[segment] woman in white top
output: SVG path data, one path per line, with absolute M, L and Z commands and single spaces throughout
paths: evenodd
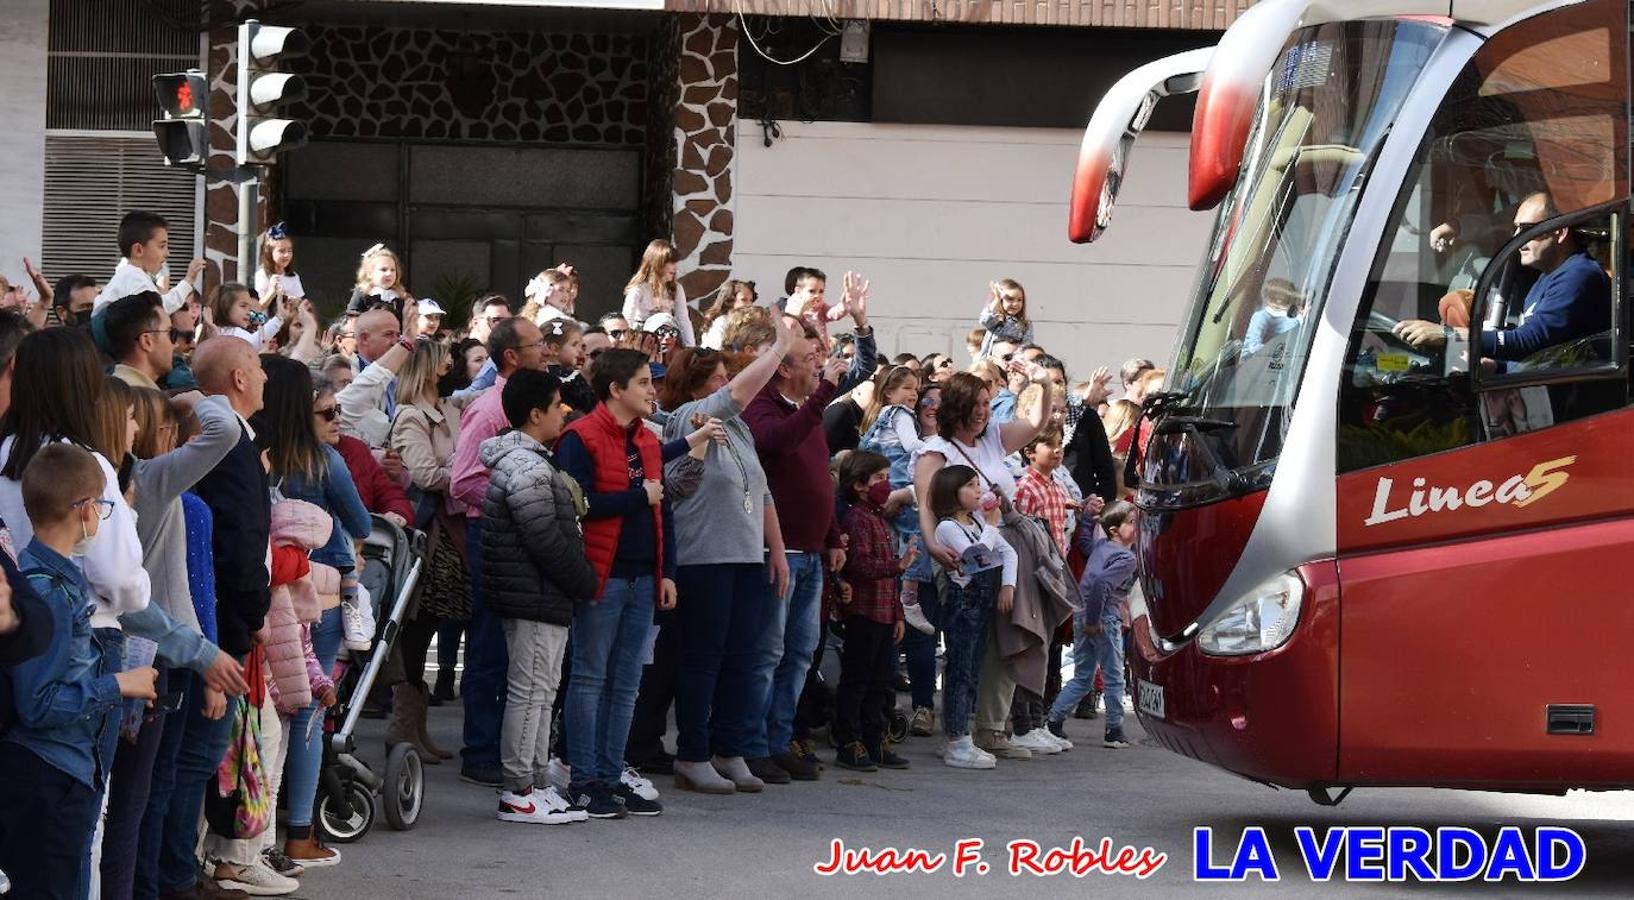
M 676 279 L 677 267 L 677 254 L 672 244 L 662 238 L 649 242 L 636 273 L 626 285 L 622 314 L 633 330 L 640 331 L 647 317 L 666 311 L 676 318 L 682 346 L 697 346 L 684 292 Z
M 1017 483 L 1003 460 L 1043 430 L 1048 408 L 1040 403 L 1029 415 L 995 427 L 989 424 L 991 413 L 991 390 L 983 379 L 968 373 L 956 373 L 942 390 L 938 419 L 938 434 L 925 440 L 913 455 L 915 494 L 921 498 L 929 496 L 931 481 L 937 471 L 950 464 L 966 465 L 976 471 L 983 486 L 982 509 L 1000 508 L 1003 521 L 998 530 L 1013 545 L 1018 539 L 1012 533 L 1018 516 L 1009 505 Z M 1016 682 L 1008 668 L 991 649 L 984 657 L 975 720 L 976 746 L 1005 758 L 1025 758 L 1031 755 L 1010 746 L 1004 735 Z M 920 503 L 920 525 L 928 555 L 951 571 L 959 567 L 958 554 L 936 538 L 937 521 L 928 503 Z M 1048 371 L 1017 359 L 1010 365 L 1024 368 L 1031 382 L 1048 386 Z M 996 610 L 1002 615 L 1010 611 L 1002 605 Z
M 143 549 L 135 527 L 135 515 L 119 487 L 119 473 L 110 462 L 110 453 L 123 462 L 130 432 L 115 435 L 105 421 L 107 381 L 101 370 L 101 357 L 87 335 L 79 329 L 53 328 L 27 335 L 16 349 L 14 378 L 28 389 L 15 391 L 0 445 L 0 515 L 18 548 L 25 547 L 34 535 L 21 495 L 22 474 L 40 446 L 53 441 L 70 442 L 93 452 L 106 481 L 100 499 L 110 504 L 105 521 L 79 562 L 91 591 L 93 628 L 121 630 L 154 641 L 167 664 L 192 666 L 215 688 L 240 694 L 245 687 L 240 666 L 228 655 L 218 653 L 151 601 L 151 582 L 143 563 Z

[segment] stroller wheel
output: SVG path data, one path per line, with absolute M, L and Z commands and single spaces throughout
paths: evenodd
M 366 835 L 372 826 L 375 815 L 373 798 L 369 790 L 361 783 L 354 781 L 345 784 L 345 808 L 340 808 L 328 792 L 320 790 L 318 794 L 317 822 L 328 842 L 340 844 L 353 843 Z
M 394 830 L 404 831 L 414 828 L 421 812 L 424 798 L 423 764 L 418 752 L 412 744 L 404 742 L 392 746 L 385 767 L 385 781 L 382 791 L 382 804 L 386 819 Z
M 910 722 L 909 717 L 899 709 L 893 707 L 888 714 L 887 730 L 890 740 L 896 743 L 902 743 L 908 735 Z

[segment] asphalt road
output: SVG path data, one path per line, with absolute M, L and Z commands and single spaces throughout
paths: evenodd
M 1510 897 L 1587 896 L 1628 897 L 1634 887 L 1634 794 L 1576 795 L 1558 798 L 1425 790 L 1358 790 L 1338 809 L 1316 807 L 1303 794 L 1273 791 L 1161 750 L 1147 741 L 1132 715 L 1125 724 L 1137 746 L 1117 752 L 1099 747 L 1100 721 L 1070 721 L 1069 736 L 1085 739 L 1073 752 L 977 772 L 948 769 L 934 755 L 938 738 L 913 738 L 901 749 L 914 762 L 911 771 L 856 774 L 829 768 L 820 782 L 768 788 L 766 794 L 713 797 L 673 791 L 666 778 L 656 779 L 667 808 L 658 818 L 545 826 L 498 823 L 493 792 L 461 783 L 454 763 L 428 768 L 427 806 L 416 830 L 394 833 L 380 817 L 373 832 L 343 850 L 342 865 L 304 875 L 302 896 L 355 899 L 452 897 L 687 898 L 1030 896 L 1299 896 L 1460 893 Z M 1312 882 L 1299 856 L 1293 830 L 1299 825 L 1393 825 L 1474 827 L 1491 839 L 1502 825 L 1537 826 L 1567 824 L 1586 838 L 1588 861 L 1581 875 L 1567 883 L 1352 884 Z M 1067 845 L 1077 835 L 1093 848 L 1105 835 L 1118 847 L 1151 848 L 1168 856 L 1163 866 L 1144 881 L 1127 875 L 1011 875 L 1006 871 L 1007 842 L 1029 838 L 1045 849 Z M 1201 883 L 1194 880 L 1193 827 L 1211 825 L 1216 833 L 1215 863 L 1226 864 L 1244 828 L 1264 826 L 1280 870 L 1279 882 Z M 828 857 L 835 837 L 851 848 L 918 848 L 949 856 L 935 874 L 819 876 L 812 867 Z M 956 841 L 979 837 L 987 873 L 952 874 Z M 433 709 L 433 733 L 445 746 L 458 746 L 458 708 Z M 367 722 L 364 760 L 381 764 L 380 722 Z

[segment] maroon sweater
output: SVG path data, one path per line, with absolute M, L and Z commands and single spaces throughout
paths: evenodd
M 841 534 L 834 517 L 833 484 L 829 471 L 829 452 L 822 428 L 822 414 L 835 394 L 835 385 L 822 379 L 810 397 L 798 408 L 783 398 L 775 385 L 764 387 L 741 416 L 750 429 L 777 509 L 786 550 L 812 552 L 842 547 Z

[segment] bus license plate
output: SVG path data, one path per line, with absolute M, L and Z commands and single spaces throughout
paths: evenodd
M 1159 719 L 1165 719 L 1165 699 L 1164 688 L 1160 685 L 1141 680 L 1137 680 L 1138 694 L 1138 707 L 1141 712 Z

